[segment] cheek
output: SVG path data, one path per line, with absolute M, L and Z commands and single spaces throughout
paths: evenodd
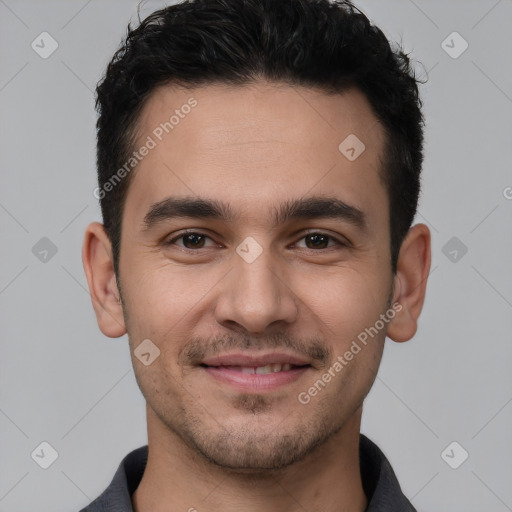
M 325 328 L 326 341 L 332 349 L 332 359 L 328 369 L 332 375 L 333 385 L 330 392 L 339 396 L 341 400 L 354 400 L 352 406 L 356 407 L 371 387 L 378 369 L 383 349 L 387 324 L 380 320 L 382 314 L 386 312 L 389 290 L 388 283 L 384 275 L 374 275 L 351 268 L 345 268 L 324 283 L 323 291 L 315 293 L 311 303 L 317 318 L 320 318 Z
M 329 328 L 328 333 L 329 338 L 340 335 L 344 340 L 348 336 L 355 336 L 367 327 L 374 324 L 386 307 L 389 293 L 389 284 L 382 275 L 370 274 L 366 268 L 364 272 L 354 267 L 344 267 L 324 275 L 317 274 L 314 279 L 303 283 L 302 299 L 314 312 L 317 317 Z
M 190 337 L 208 306 L 209 298 L 215 295 L 215 287 L 225 273 L 222 269 L 205 268 L 201 271 L 195 266 L 180 266 L 166 262 L 162 264 L 139 266 L 132 264 L 131 271 L 123 287 L 126 297 L 125 303 L 126 323 L 132 351 L 147 337 L 157 345 L 161 354 L 157 362 L 167 368 L 161 370 L 176 372 L 178 355 L 184 344 Z
M 140 269 L 140 265 L 133 264 L 130 268 L 127 285 L 122 287 L 127 289 L 130 300 L 130 310 L 144 325 L 151 326 L 158 329 L 160 323 L 166 324 L 168 329 L 194 307 L 213 285 L 215 281 L 206 274 L 197 272 L 192 266 L 187 267 L 166 262 L 155 265 L 149 264 Z

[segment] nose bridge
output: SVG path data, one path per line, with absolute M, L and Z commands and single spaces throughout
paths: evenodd
M 240 324 L 247 330 L 251 332 L 263 332 L 269 325 L 280 321 L 287 323 L 293 322 L 297 314 L 296 300 L 293 293 L 285 283 L 286 276 L 282 263 L 277 259 L 268 246 L 263 246 L 251 237 L 247 237 L 237 248 L 233 258 L 233 270 L 229 274 L 222 293 L 219 299 L 216 312 L 219 323 L 227 322 Z

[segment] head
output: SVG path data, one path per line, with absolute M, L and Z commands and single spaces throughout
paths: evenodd
M 157 433 L 179 439 L 210 462 L 234 469 L 279 468 L 302 459 L 356 418 L 377 372 L 386 335 L 399 342 L 412 338 L 422 306 L 430 261 L 430 238 L 426 225 L 411 226 L 417 209 L 422 158 L 422 115 L 417 83 L 406 55 L 398 48 L 393 50 L 383 33 L 349 2 L 320 0 L 198 0 L 171 6 L 154 13 L 129 32 L 97 88 L 98 127 L 97 165 L 103 224 L 93 223 L 87 231 L 82 254 L 100 329 L 112 338 L 128 332 L 136 378 L 148 404 L 148 419 Z M 218 357 L 236 353 L 262 358 L 261 364 L 289 357 L 297 362 L 293 379 L 272 389 L 249 389 L 235 385 L 217 372 Z M 143 339 L 157 357 L 147 366 L 136 356 Z

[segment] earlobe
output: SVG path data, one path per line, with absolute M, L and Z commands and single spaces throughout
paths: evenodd
M 94 310 L 100 330 L 107 336 L 114 338 L 119 337 L 126 333 L 122 306 L 113 265 L 110 239 L 101 223 L 93 222 L 86 229 L 82 250 L 82 259 Z
M 400 312 L 393 318 L 388 327 L 387 336 L 397 342 L 407 341 L 413 337 L 417 329 L 417 322 L 424 303 L 428 275 L 430 270 L 431 258 L 431 239 L 430 232 L 427 226 L 423 224 L 417 224 L 410 229 L 401 247 L 397 264 L 397 272 L 395 276 L 395 283 L 394 302 L 398 302 L 401 306 Z

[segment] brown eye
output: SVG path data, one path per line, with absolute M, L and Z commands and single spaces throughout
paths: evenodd
M 186 233 L 182 233 L 167 242 L 166 245 L 176 245 L 190 250 L 206 248 L 205 244 L 207 239 L 211 239 L 208 236 L 198 232 L 188 232 Z M 177 244 L 175 243 L 181 239 L 182 244 Z
M 315 250 L 327 249 L 333 246 L 333 244 L 329 245 L 329 242 L 333 242 L 335 246 L 347 246 L 332 236 L 328 234 L 317 232 L 307 234 L 300 239 L 305 241 L 305 248 Z
M 202 235 L 194 233 L 190 233 L 192 234 L 187 234 L 182 236 L 183 242 L 185 247 L 193 249 L 198 248 L 202 248 L 204 245 L 205 237 Z
M 312 234 L 305 237 L 304 236 L 305 239 L 310 241 L 312 243 L 308 244 L 306 241 L 306 246 L 311 249 L 326 248 L 327 245 L 330 237 L 320 234 Z

